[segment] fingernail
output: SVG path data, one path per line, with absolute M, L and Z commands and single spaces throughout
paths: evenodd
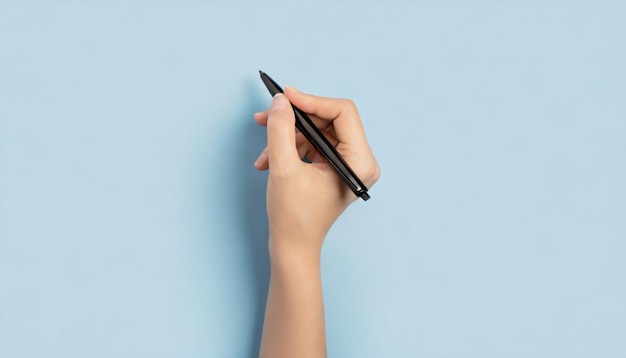
M 284 109 L 287 108 L 287 102 L 289 101 L 286 101 L 284 95 L 281 93 L 277 93 L 274 97 L 272 102 L 270 106 L 270 110 Z
M 289 88 L 289 89 L 294 91 L 298 93 L 301 93 L 301 91 L 300 91 L 296 88 L 292 86 L 288 85 L 287 86 L 286 84 L 285 89 Z
M 262 112 L 257 112 L 253 114 L 253 117 L 256 119 L 258 119 L 260 116 Z

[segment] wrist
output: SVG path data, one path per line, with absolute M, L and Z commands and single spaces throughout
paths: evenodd
M 277 262 L 291 262 L 295 261 L 306 262 L 319 262 L 321 257 L 321 252 L 323 243 L 325 236 L 321 235 L 291 236 L 283 236 L 270 234 L 268 246 L 270 260 L 272 263 Z

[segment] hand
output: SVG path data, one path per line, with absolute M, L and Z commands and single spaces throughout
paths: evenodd
M 380 177 L 380 169 L 367 142 L 364 130 L 356 107 L 351 100 L 320 97 L 302 93 L 291 87 L 286 87 L 283 94 L 275 95 L 269 110 L 255 114 L 255 119 L 259 124 L 267 127 L 268 145 L 254 164 L 258 170 L 270 170 L 267 189 L 267 204 L 270 238 L 270 254 L 277 252 L 300 256 L 319 256 L 324 239 L 331 226 L 342 212 L 357 198 L 325 160 L 313 147 L 302 134 L 295 131 L 295 117 L 289 101 L 306 113 L 332 144 L 336 144 L 336 149 L 369 189 Z M 311 163 L 302 162 L 302 158 L 308 159 Z

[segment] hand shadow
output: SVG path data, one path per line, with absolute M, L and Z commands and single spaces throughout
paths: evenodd
M 238 188 L 233 194 L 236 211 L 241 221 L 242 236 L 248 241 L 242 244 L 243 250 L 242 263 L 247 266 L 250 279 L 250 288 L 254 296 L 252 300 L 254 305 L 254 323 L 250 338 L 250 357 L 258 358 L 262 330 L 263 320 L 269 282 L 269 260 L 267 243 L 268 239 L 268 230 L 266 206 L 266 194 L 267 172 L 260 172 L 254 168 L 253 163 L 266 145 L 266 130 L 253 120 L 253 113 L 267 108 L 267 103 L 261 97 L 258 81 L 249 80 L 245 84 L 244 99 L 241 115 L 235 119 L 244 123 L 237 131 L 240 137 L 235 139 L 239 142 L 233 154 L 232 177 L 238 182 L 229 187 Z

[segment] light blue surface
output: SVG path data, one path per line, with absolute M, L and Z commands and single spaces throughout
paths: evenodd
M 252 113 L 265 108 L 270 99 L 257 76 L 261 68 L 281 83 L 323 95 L 355 99 L 384 174 L 368 202 L 355 204 L 337 223 L 327 240 L 323 260 L 329 357 L 626 357 L 626 3 L 622 1 L 552 2 L 361 2 L 296 4 L 292 2 L 0 1 L 0 357 L 247 357 L 256 356 L 267 282 L 266 231 L 264 208 L 265 173 L 257 173 L 251 166 L 265 142 L 264 131 L 253 123 Z

